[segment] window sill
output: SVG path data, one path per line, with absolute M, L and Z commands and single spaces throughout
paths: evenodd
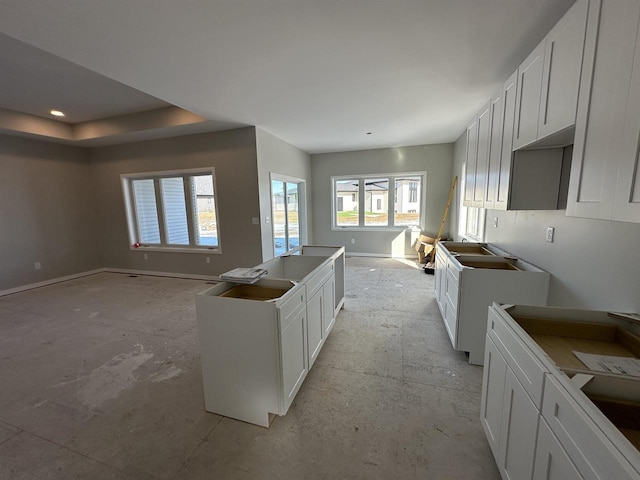
M 221 247 L 191 247 L 187 248 L 181 247 L 148 246 L 147 246 L 142 245 L 138 247 L 129 246 L 131 251 L 142 251 L 147 252 L 152 251 L 156 252 L 173 253 L 184 253 L 207 254 L 221 254 Z
M 361 231 L 365 232 L 370 231 L 390 231 L 397 232 L 407 230 L 420 230 L 420 226 L 378 226 L 380 227 L 372 226 L 354 226 L 350 227 L 344 226 L 332 226 L 332 231 L 340 232 L 341 231 Z

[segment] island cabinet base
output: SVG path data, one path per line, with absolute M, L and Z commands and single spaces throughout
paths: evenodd
M 321 247 L 324 249 L 312 252 L 317 255 L 280 257 L 271 261 L 269 275 L 252 285 L 239 285 L 227 282 L 218 284 L 196 296 L 196 309 L 201 358 L 205 407 L 207 411 L 269 428 L 274 415 L 286 414 L 335 322 L 335 313 L 343 306 L 344 294 L 335 288 L 336 283 L 344 286 L 344 279 L 336 279 L 336 264 L 344 277 L 344 247 Z
M 503 478 L 556 479 L 595 479 L 640 480 L 640 377 L 623 371 L 623 366 L 616 374 L 614 365 L 630 365 L 640 357 L 640 323 L 631 317 L 624 319 L 604 312 L 544 307 L 494 304 L 489 310 L 482 395 L 481 422 Z

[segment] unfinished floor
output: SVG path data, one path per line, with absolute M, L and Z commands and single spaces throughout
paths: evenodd
M 468 365 L 464 354 L 452 350 L 433 296 L 433 277 L 393 259 L 347 258 L 346 303 L 325 346 L 286 416 L 278 418 L 266 429 L 205 412 L 193 295 L 209 287 L 203 281 L 104 273 L 0 298 L 0 479 L 447 479 L 496 479 L 500 478 L 479 420 L 482 368 Z

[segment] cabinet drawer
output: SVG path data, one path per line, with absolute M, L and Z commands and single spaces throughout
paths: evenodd
M 584 478 L 627 480 L 639 478 L 639 474 L 629 463 L 618 450 L 596 425 L 587 413 L 569 393 L 555 378 L 548 376 L 545 387 L 542 416 Z
M 460 278 L 460 274 L 462 267 L 454 258 L 449 258 L 447 261 L 447 273 L 454 279 L 456 284 L 459 284 Z
M 516 334 L 500 317 L 495 311 L 493 307 L 490 307 L 488 319 L 487 332 L 505 358 L 512 371 L 538 409 L 540 409 L 542 402 L 542 395 L 545 378 L 546 369 L 539 360 L 534 357 L 528 348 Z
M 444 301 L 444 314 L 443 314 L 445 325 L 453 347 L 456 349 L 458 348 L 457 343 L 457 330 L 458 324 L 457 309 L 453 307 L 450 301 L 446 297 Z
M 292 315 L 296 310 L 302 306 L 306 306 L 306 292 L 304 287 L 295 289 L 290 298 L 285 301 L 278 309 L 278 325 L 281 332 L 288 324 L 292 319 Z
M 330 276 L 334 266 L 332 261 L 330 263 L 318 269 L 311 278 L 309 278 L 306 282 L 307 297 L 309 298 L 314 295 L 323 284 L 329 274 Z
M 447 272 L 445 282 L 445 292 L 447 300 L 448 300 L 453 308 L 457 311 L 458 306 L 459 294 L 458 283 L 450 268 Z

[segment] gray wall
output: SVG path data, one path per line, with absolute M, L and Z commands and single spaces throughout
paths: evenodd
M 260 205 L 260 210 L 263 260 L 265 261 L 274 257 L 272 222 L 270 174 L 275 173 L 306 180 L 306 211 L 300 214 L 301 224 L 306 217 L 307 231 L 307 243 L 311 243 L 312 237 L 312 222 L 311 213 L 312 209 L 311 186 L 311 163 L 309 154 L 256 127 L 256 140 Z
M 186 136 L 92 149 L 89 154 L 95 182 L 95 191 L 99 201 L 102 238 L 103 263 L 105 267 L 166 272 L 216 275 L 236 267 L 257 265 L 262 261 L 260 226 L 252 224 L 252 217 L 260 217 L 257 171 L 255 129 L 251 127 L 220 132 Z M 222 254 L 147 252 L 148 260 L 144 260 L 144 251 L 130 250 L 120 174 L 196 168 L 215 166 L 220 235 Z M 211 264 L 205 263 L 208 255 Z
M 83 149 L 24 138 L 0 135 L 0 290 L 38 282 L 102 267 L 97 232 L 96 203 L 89 163 Z M 40 262 L 43 269 L 35 271 L 34 262 Z
M 564 210 L 534 211 L 504 211 L 486 210 L 485 239 L 550 272 L 552 276 L 549 299 L 549 305 L 633 312 L 640 312 L 640 224 L 567 217 Z M 459 157 L 464 154 L 465 142 L 460 140 L 456 143 L 455 168 L 459 173 L 461 164 Z M 544 240 L 547 226 L 555 227 L 554 243 L 548 243 Z M 498 217 L 498 227 L 493 227 L 494 217 Z
M 314 240 L 315 244 L 338 245 L 345 245 L 348 252 L 356 253 L 386 255 L 397 254 L 416 255 L 410 246 L 417 233 L 398 228 L 392 231 L 358 230 L 360 231 L 331 231 L 332 176 L 349 175 L 382 174 L 402 172 L 426 171 L 426 210 L 425 225 L 421 226 L 423 231 L 434 236 L 439 228 L 446 203 L 452 178 L 453 144 L 430 145 L 311 155 L 312 187 L 312 194 L 314 201 L 314 215 L 313 222 Z M 444 235 L 448 234 L 448 225 L 445 225 Z M 352 238 L 356 243 L 351 243 Z
M 459 232 L 459 212 L 464 197 L 462 187 L 463 180 L 461 177 L 462 166 L 466 163 L 466 146 L 467 134 L 466 129 L 458 139 L 454 145 L 454 159 L 452 167 L 452 176 L 458 175 L 458 182 L 451 207 L 450 214 L 450 238 L 457 240 L 461 240 L 461 235 L 465 232 Z

